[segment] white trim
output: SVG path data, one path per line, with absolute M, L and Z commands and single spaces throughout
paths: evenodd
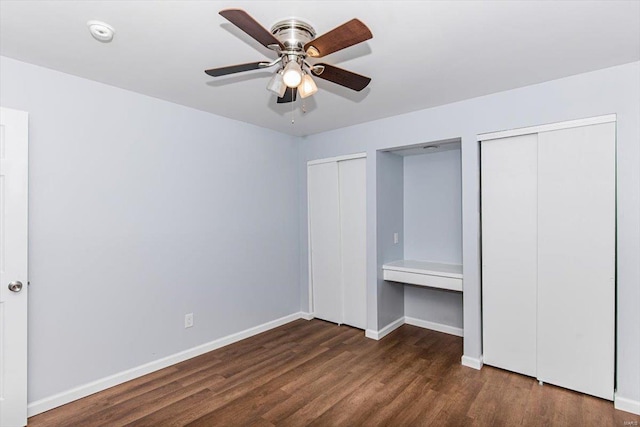
M 365 332 L 365 336 L 370 339 L 379 340 L 403 325 L 405 322 L 405 318 L 401 317 L 387 325 L 378 331 L 367 329 Z
M 484 141 L 496 139 L 516 136 L 564 129 L 612 122 L 616 122 L 616 114 L 610 114 L 601 116 L 574 120 L 547 124 L 529 127 L 508 130 L 479 134 L 477 136 L 477 141 Z
M 340 290 L 341 288 L 340 303 L 341 307 L 340 314 L 340 324 L 345 322 L 345 296 L 346 290 L 344 268 L 343 244 L 344 244 L 343 235 L 344 237 L 342 223 L 343 218 L 342 199 L 342 184 L 341 186 L 342 179 L 341 168 L 340 166 L 336 161 L 337 185 L 338 223 L 338 249 L 340 268 Z M 308 251 L 311 252 L 311 246 Z M 366 212 L 365 214 L 365 220 L 366 218 Z M 366 325 L 366 319 L 365 321 L 365 327 Z M 365 303 L 366 305 L 366 298 Z
M 365 337 L 370 339 L 379 340 L 379 335 L 377 331 L 370 329 L 366 329 L 365 332 Z
M 308 263 L 307 262 L 308 270 L 308 308 L 309 312 L 314 313 L 315 309 L 313 301 L 314 301 L 313 288 L 313 275 L 312 254 L 311 249 L 312 245 L 311 226 L 310 198 L 309 184 L 308 173 L 308 165 L 307 167 L 307 189 L 306 193 L 307 201 L 307 241 Z
M 404 323 L 407 324 L 427 329 L 449 334 L 461 337 L 463 337 L 463 329 L 461 328 L 443 324 L 410 317 L 405 317 Z
M 472 368 L 480 371 L 483 365 L 482 354 L 479 358 L 475 358 L 463 355 L 461 359 L 461 364 L 464 366 Z
M 614 407 L 615 409 L 631 413 L 633 414 L 640 415 L 640 401 L 630 399 L 622 397 L 615 393 L 614 396 Z
M 311 320 L 315 318 L 314 313 L 304 312 L 300 312 L 300 318 L 306 320 Z
M 298 312 L 239 332 L 174 354 L 142 365 L 80 386 L 39 400 L 28 404 L 28 416 L 30 417 L 106 389 L 178 363 L 217 349 L 302 318 L 307 318 L 308 313 Z
M 356 159 L 363 158 L 367 157 L 366 153 L 356 153 L 352 154 L 346 155 L 314 160 L 307 161 L 307 166 L 325 163 L 337 162 Z
M 410 317 L 401 317 L 378 331 L 371 329 L 367 329 L 365 332 L 365 336 L 370 339 L 379 340 L 404 324 L 406 324 L 453 335 L 463 337 L 463 330 L 464 329 L 452 326 Z M 480 367 L 482 363 L 480 362 Z

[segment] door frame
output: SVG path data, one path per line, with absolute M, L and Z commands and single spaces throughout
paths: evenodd
M 564 129 L 613 122 L 617 121 L 617 114 L 609 114 L 607 115 L 597 116 L 588 118 L 566 121 L 539 125 L 500 131 L 478 134 L 477 139 L 478 143 L 490 140 L 515 136 L 519 136 L 528 134 L 545 132 Z
M 12 185 L 17 192 L 10 204 L 7 200 L 2 201 L 6 209 L 12 209 L 8 222 L 4 224 L 6 233 L 3 238 L 12 238 L 11 256 L 5 255 L 7 260 L 6 273 L 2 276 L 1 292 L 9 297 L 5 299 L 6 306 L 3 311 L 3 329 L 11 322 L 19 322 L 11 324 L 11 333 L 4 334 L 3 347 L 5 372 L 11 372 L 9 378 L 5 377 L 6 405 L 13 410 L 4 413 L 4 417 L 0 422 L 7 422 L 13 425 L 27 424 L 28 410 L 27 381 L 27 351 L 28 331 L 27 327 L 28 293 L 28 187 L 28 155 L 29 147 L 28 122 L 29 116 L 27 112 L 8 108 L 0 107 L 1 124 L 4 128 L 3 142 L 6 146 L 0 148 L 9 155 L 6 159 L 5 167 L 10 178 L 4 183 L 11 189 Z M 9 281 L 22 281 L 22 289 L 15 294 L 7 289 Z M 7 213 L 5 209 L 3 221 L 7 221 Z M 14 237 L 6 236 L 13 229 Z M 7 346 L 13 349 L 9 352 L 4 352 Z M 6 195 L 12 194 L 9 190 Z

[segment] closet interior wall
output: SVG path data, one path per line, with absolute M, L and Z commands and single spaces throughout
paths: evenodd
M 452 139 L 443 141 L 406 146 L 378 152 L 377 182 L 378 266 L 378 298 L 385 306 L 381 313 L 385 318 L 378 327 L 383 328 L 404 317 L 409 323 L 462 335 L 463 321 L 462 293 L 436 288 L 382 280 L 380 269 L 382 265 L 401 260 L 431 261 L 452 264 L 462 264 L 462 215 L 461 156 L 459 140 Z M 423 148 L 432 145 L 430 149 Z
M 432 261 L 454 264 L 462 264 L 462 207 L 461 166 L 460 147 L 443 151 L 404 156 L 404 207 L 403 211 L 404 223 L 404 259 Z M 462 293 L 428 287 L 405 285 L 405 317 L 461 329 L 463 328 L 463 318 Z
M 404 286 L 383 280 L 382 266 L 386 263 L 404 258 L 404 248 L 401 240 L 404 233 L 403 210 L 404 206 L 403 199 L 404 177 L 403 158 L 398 155 L 382 151 L 376 151 L 376 232 L 377 240 L 376 291 L 375 298 L 378 308 L 377 322 L 372 325 L 375 332 L 395 322 L 404 317 Z M 394 240 L 394 233 L 398 233 L 400 241 L 396 244 Z

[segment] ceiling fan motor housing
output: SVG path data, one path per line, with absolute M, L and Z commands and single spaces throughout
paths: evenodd
M 310 24 L 295 18 L 291 18 L 277 22 L 271 27 L 271 32 L 285 48 L 282 53 L 287 53 L 305 56 L 304 45 L 315 38 L 316 34 L 315 30 Z

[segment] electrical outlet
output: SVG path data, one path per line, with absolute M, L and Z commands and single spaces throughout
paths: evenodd
M 396 231 L 393 235 L 393 238 L 394 244 L 398 244 L 399 242 L 399 235 Z
M 186 314 L 184 320 L 184 327 L 187 328 L 193 327 L 194 323 L 194 320 L 193 313 L 188 313 L 190 314 Z

